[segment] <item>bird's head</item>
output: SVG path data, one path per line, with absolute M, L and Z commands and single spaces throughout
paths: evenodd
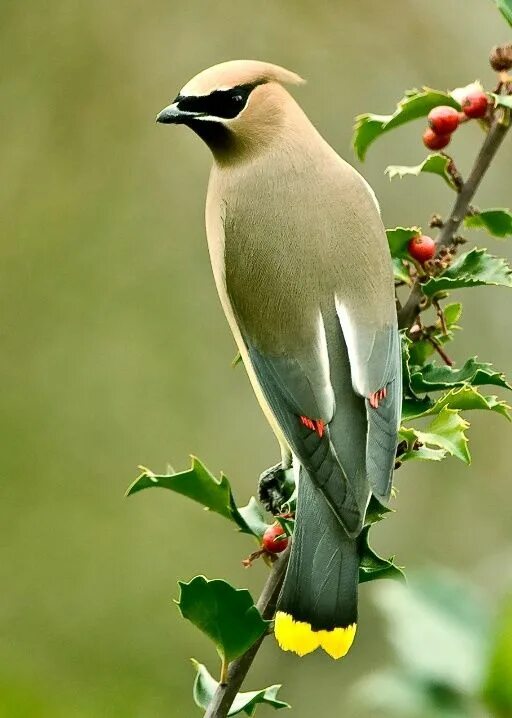
M 157 122 L 168 124 L 185 124 L 194 130 L 208 145 L 218 159 L 241 155 L 258 150 L 273 140 L 286 122 L 287 115 L 295 103 L 281 84 L 300 84 L 304 81 L 296 74 L 276 65 L 258 61 L 241 60 L 222 63 L 204 70 L 189 81 L 182 89 L 174 101 L 157 115 Z

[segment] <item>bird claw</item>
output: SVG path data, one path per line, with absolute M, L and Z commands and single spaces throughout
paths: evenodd
M 258 498 L 267 511 L 277 516 L 282 514 L 284 506 L 290 497 L 290 491 L 289 480 L 281 462 L 261 473 L 258 482 Z

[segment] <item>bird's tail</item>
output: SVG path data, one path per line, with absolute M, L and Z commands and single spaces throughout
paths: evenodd
M 302 656 L 321 647 L 334 658 L 341 658 L 348 652 L 356 632 L 357 616 L 357 598 L 359 563 L 357 540 L 348 536 L 321 493 L 314 485 L 305 470 L 301 468 L 299 480 L 296 523 L 290 558 L 275 620 L 275 634 L 280 647 Z

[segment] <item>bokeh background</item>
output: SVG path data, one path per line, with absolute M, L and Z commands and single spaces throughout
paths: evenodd
M 395 0 L 389 4 L 363 0 L 165 1 L 3 0 L 0 7 L 1 127 L 0 141 L 1 273 L 0 432 L 2 448 L 0 495 L 0 712 L 1 718 L 171 718 L 201 714 L 191 703 L 192 655 L 217 671 L 217 660 L 211 645 L 177 613 L 177 581 L 199 573 L 228 579 L 257 593 L 266 572 L 262 565 L 245 572 L 239 561 L 253 548 L 250 540 L 183 498 L 155 490 L 124 500 L 123 493 L 142 463 L 157 470 L 186 468 L 193 452 L 213 470 L 227 472 L 242 503 L 254 492 L 257 475 L 278 458 L 275 442 L 254 399 L 243 369 L 229 366 L 235 350 L 215 293 L 204 236 L 203 209 L 210 158 L 207 150 L 189 130 L 154 125 L 154 116 L 198 70 L 222 60 L 241 57 L 268 59 L 297 71 L 309 80 L 295 94 L 318 127 L 343 156 L 351 160 L 350 139 L 353 116 L 363 111 L 390 112 L 405 89 L 423 84 L 445 88 L 494 79 L 486 61 L 490 46 L 511 36 L 490 0 Z M 469 469 L 453 459 L 434 467 L 411 464 L 397 473 L 396 513 L 373 532 L 376 548 L 410 569 L 434 565 L 449 567 L 475 585 L 492 607 L 510 584 L 510 427 L 499 415 L 474 415 L 470 432 L 474 462 Z M 279 652 L 270 641 L 258 658 L 248 685 L 253 688 L 281 681 L 297 716 L 365 716 L 365 709 L 348 699 L 355 680 L 383 665 L 390 655 L 381 618 L 372 600 L 377 584 L 362 587 L 360 633 L 349 660 L 338 664 L 319 654 L 302 660 Z M 427 223 L 432 210 L 446 212 L 451 198 L 437 177 L 391 183 L 382 175 L 386 164 L 415 164 L 424 157 L 421 121 L 385 137 L 372 148 L 362 171 L 378 193 L 387 226 Z M 475 354 L 512 374 L 510 326 L 512 294 L 492 288 L 466 291 L 463 330 L 453 354 L 460 359 Z M 511 205 L 510 137 L 477 197 L 481 207 Z M 461 167 L 466 171 L 481 138 L 476 124 L 459 132 L 452 145 Z M 481 236 L 480 244 L 511 257 L 510 247 Z

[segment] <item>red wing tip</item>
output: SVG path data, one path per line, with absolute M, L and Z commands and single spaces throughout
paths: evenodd
M 308 417 L 304 416 L 299 416 L 300 420 L 303 425 L 312 431 L 315 431 L 321 439 L 323 437 L 325 430 L 325 424 L 323 420 L 313 420 Z
M 377 409 L 381 401 L 386 398 L 387 394 L 387 388 L 385 387 L 373 393 L 367 398 L 372 408 Z

